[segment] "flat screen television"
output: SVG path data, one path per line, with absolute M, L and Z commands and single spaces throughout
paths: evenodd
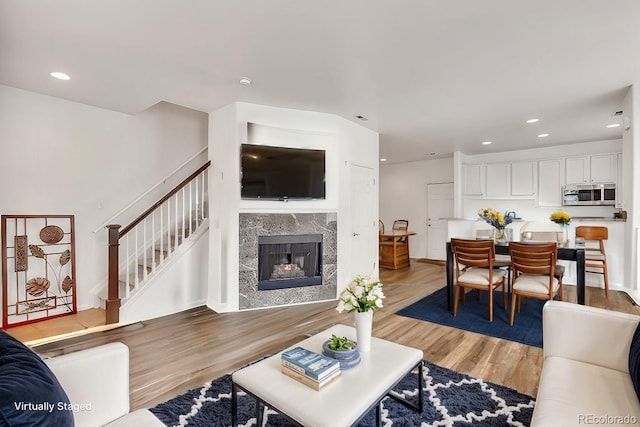
M 325 150 L 292 148 L 247 144 L 241 144 L 241 198 L 248 199 L 286 200 L 305 199 L 325 199 Z

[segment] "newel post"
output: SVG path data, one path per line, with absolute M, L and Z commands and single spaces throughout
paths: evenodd
M 119 249 L 119 230 L 121 226 L 117 224 L 110 225 L 107 225 L 108 231 L 108 289 L 106 305 L 106 324 L 119 323 L 119 312 L 121 301 L 119 295 L 119 278 L 118 280 L 119 272 L 119 257 L 118 253 Z

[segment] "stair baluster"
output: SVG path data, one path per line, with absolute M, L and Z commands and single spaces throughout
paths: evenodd
M 109 232 L 109 243 L 108 294 L 106 304 L 107 324 L 118 322 L 122 298 L 129 298 L 131 294 L 140 289 L 178 248 L 182 243 L 198 229 L 208 215 L 206 204 L 206 192 L 208 177 L 207 170 L 211 163 L 210 160 L 188 177 L 132 222 L 121 230 L 121 226 L 116 224 L 107 225 Z M 125 273 L 124 281 L 119 278 L 121 264 Z M 125 245 L 125 251 L 120 258 L 119 245 Z M 156 211 L 159 216 L 159 225 L 156 229 Z M 133 236 L 129 235 L 133 230 Z

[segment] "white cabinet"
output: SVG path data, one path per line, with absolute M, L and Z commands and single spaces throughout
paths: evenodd
M 486 164 L 486 197 L 505 197 L 509 195 L 509 187 L 508 189 L 510 165 L 507 163 L 500 163 L 496 164 Z
M 616 182 L 617 176 L 617 153 L 611 153 L 609 154 L 602 154 L 589 156 L 566 158 L 565 163 L 565 180 L 566 184 L 599 183 L 609 183 Z
M 534 198 L 536 190 L 536 179 L 537 173 L 536 162 L 528 161 L 524 162 L 504 163 L 472 164 L 463 165 L 463 190 L 464 196 L 473 197 L 494 198 L 498 199 L 503 198 Z
M 538 162 L 538 206 L 545 207 L 554 207 L 562 205 L 562 190 L 564 171 L 564 161 L 561 159 L 552 159 L 550 160 L 542 160 Z
M 465 196 L 483 196 L 483 184 L 484 180 L 483 175 L 484 169 L 484 165 L 480 164 L 467 164 L 463 166 L 463 192 Z
M 513 196 L 535 196 L 535 177 L 536 173 L 535 166 L 536 162 L 528 161 L 524 162 L 511 163 L 510 167 L 511 171 L 511 187 L 510 194 Z
M 573 158 L 567 158 L 565 161 L 565 182 L 568 184 L 573 184 L 586 183 L 590 182 L 589 177 L 589 157 L 577 157 Z
M 590 161 L 590 174 L 591 182 L 598 183 L 615 183 L 617 179 L 617 154 L 612 154 L 592 155 Z

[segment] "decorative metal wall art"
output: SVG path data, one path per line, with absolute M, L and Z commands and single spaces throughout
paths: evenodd
M 2 309 L 3 329 L 76 313 L 74 223 L 74 215 L 48 215 L 44 216 L 26 215 L 3 215 L 1 219 L 2 233 Z

